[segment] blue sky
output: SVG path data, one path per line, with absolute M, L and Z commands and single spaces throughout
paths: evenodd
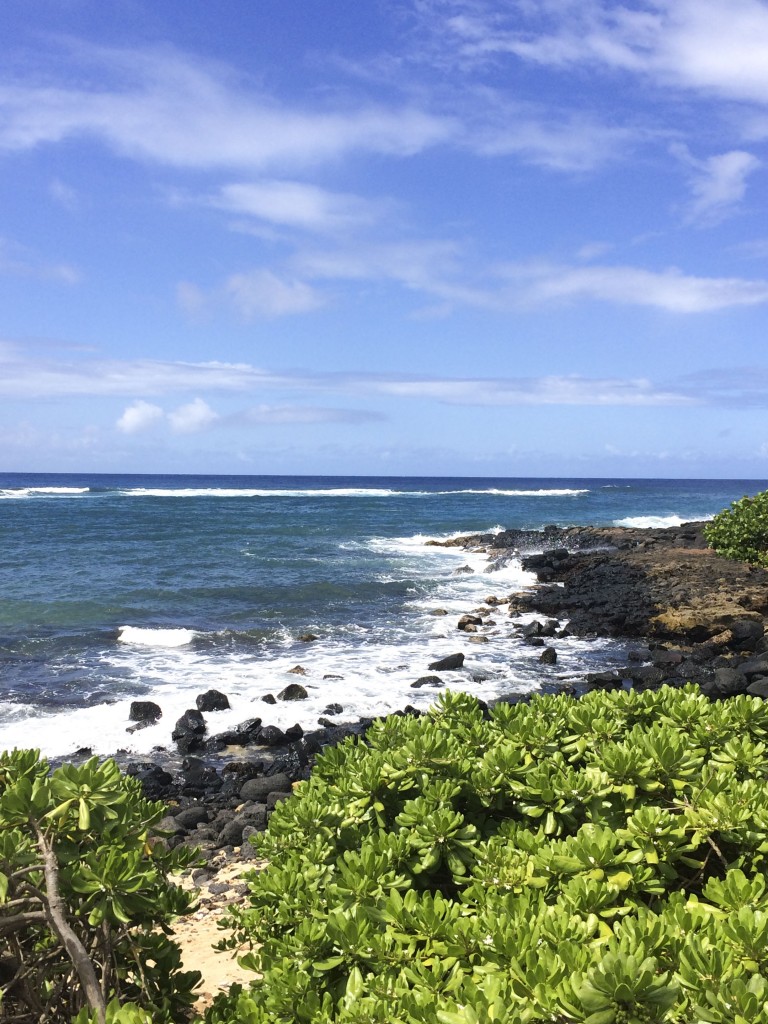
M 0 24 L 0 470 L 369 474 L 768 477 L 768 3 L 757 0 L 338 0 L 3 0 Z

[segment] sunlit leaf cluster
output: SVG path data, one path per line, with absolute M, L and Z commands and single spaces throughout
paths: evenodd
M 730 507 L 717 514 L 704 528 L 704 535 L 709 545 L 724 557 L 742 561 L 768 568 L 768 490 L 751 497 L 746 496 L 732 503 Z
M 184 1020 L 199 974 L 182 971 L 178 946 L 166 933 L 171 919 L 192 909 L 193 897 L 170 880 L 170 874 L 190 863 L 190 853 L 171 851 L 153 839 L 152 830 L 164 813 L 164 805 L 144 800 L 139 783 L 121 774 L 114 761 L 99 762 L 94 758 L 80 766 L 64 765 L 51 772 L 36 750 L 0 754 L 0 1019 L 27 1022 L 67 1021 L 76 1014 L 82 1022 L 107 1018 L 127 1024 Z M 89 977 L 96 988 L 88 992 Z
M 542 696 L 514 706 L 500 703 L 488 714 L 468 695 L 444 693 L 427 717 L 391 717 L 374 725 L 363 742 L 352 739 L 321 755 L 311 778 L 277 808 L 257 845 L 271 866 L 249 878 L 250 896 L 230 917 L 231 937 L 225 940 L 257 974 L 254 984 L 220 997 L 206 1016 L 207 1024 L 326 1024 L 335 1020 L 344 1024 L 621 1024 L 668 1021 L 689 1024 L 768 1024 L 768 704 L 748 696 L 712 704 L 691 685 L 679 690 L 595 692 L 581 698 Z

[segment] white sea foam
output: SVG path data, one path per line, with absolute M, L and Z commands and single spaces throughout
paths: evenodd
M 161 497 L 178 498 L 201 497 L 229 498 L 258 497 L 387 497 L 397 493 L 411 493 L 409 492 L 398 492 L 384 488 L 336 488 L 314 489 L 276 489 L 254 488 L 131 488 L 120 492 L 125 495 L 139 497 Z
M 320 637 L 313 643 L 300 642 L 288 632 L 249 651 L 222 644 L 220 635 L 187 630 L 122 626 L 118 642 L 102 653 L 104 673 L 125 683 L 130 697 L 75 710 L 45 711 L 31 707 L 0 724 L 0 750 L 19 744 L 20 733 L 49 755 L 66 755 L 86 746 L 102 756 L 122 749 L 144 755 L 157 746 L 174 749 L 171 734 L 178 716 L 195 705 L 197 695 L 212 687 L 227 694 L 232 708 L 206 715 L 209 736 L 255 717 L 284 729 L 298 722 L 305 730 L 317 728 L 320 716 L 341 723 L 388 714 L 409 704 L 426 710 L 441 691 L 428 686 L 412 688 L 413 681 L 430 673 L 431 662 L 460 651 L 466 658 L 462 670 L 439 673 L 447 689 L 467 691 L 486 701 L 536 689 L 545 677 L 554 681 L 575 676 L 594 657 L 614 648 L 609 641 L 558 640 L 558 665 L 544 669 L 539 661 L 541 650 L 521 643 L 505 604 L 491 608 L 491 616 L 475 635 L 457 630 L 458 616 L 481 605 L 487 596 L 503 597 L 531 585 L 536 577 L 523 571 L 518 558 L 511 557 L 499 564 L 489 562 L 486 552 L 427 546 L 423 537 L 372 540 L 373 545 L 387 546 L 393 555 L 391 578 L 422 581 L 404 615 L 363 625 L 355 622 L 331 630 L 320 622 L 310 628 Z M 131 699 L 154 700 L 163 710 L 162 718 L 150 727 L 128 733 Z M 291 682 L 300 682 L 309 693 L 305 700 L 265 704 L 261 697 L 269 693 L 277 696 Z M 333 703 L 344 707 L 337 716 L 326 710 Z M 189 643 L 196 636 L 205 643 Z M 299 665 L 304 674 L 292 672 Z
M 90 488 L 86 487 L 52 487 L 28 487 L 12 488 L 0 490 L 0 499 L 19 499 L 32 498 L 38 496 L 45 496 L 56 495 L 65 496 L 89 493 Z
M 154 647 L 178 647 L 190 644 L 196 635 L 194 630 L 179 628 L 145 628 L 126 625 L 119 627 L 118 638 L 120 642 L 128 644 L 135 644 Z
M 488 488 L 486 489 L 468 489 L 455 491 L 433 492 L 437 494 L 484 494 L 519 497 L 557 497 L 578 496 L 590 493 L 589 489 L 574 489 L 570 488 L 560 489 L 510 489 Z
M 688 517 L 684 519 L 677 515 L 672 514 L 665 516 L 652 515 L 644 516 L 636 516 L 615 520 L 614 525 L 619 526 L 639 528 L 664 528 L 681 526 L 684 522 L 701 521 L 712 519 L 712 515 L 704 515 L 697 517 Z

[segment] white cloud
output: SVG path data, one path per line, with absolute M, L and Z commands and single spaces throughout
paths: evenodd
M 309 285 L 297 279 L 289 280 L 282 279 L 269 270 L 257 269 L 252 271 L 232 275 L 225 284 L 224 291 L 244 319 L 248 320 L 256 316 L 276 317 L 309 312 L 321 307 L 325 301 L 322 295 Z
M 263 404 L 247 410 L 241 418 L 249 423 L 258 424 L 310 424 L 333 423 L 359 423 L 383 420 L 387 418 L 381 413 L 361 410 L 312 406 L 275 406 Z
M 149 403 L 143 400 L 137 400 L 125 409 L 123 413 L 116 423 L 117 429 L 126 434 L 134 434 L 147 429 L 164 418 L 164 412 L 162 408 L 154 404 Z
M 631 266 L 567 266 L 543 264 L 509 266 L 505 272 L 510 284 L 509 296 L 512 301 L 539 304 L 562 300 L 597 300 L 623 305 L 647 306 L 678 314 L 704 313 L 735 306 L 768 304 L 768 281 L 736 278 L 714 278 L 686 275 L 675 267 L 659 272 Z
M 688 221 L 709 224 L 717 223 L 742 200 L 746 191 L 747 177 L 761 167 L 761 161 L 752 154 L 741 150 L 736 150 L 699 160 L 693 157 L 685 145 L 672 146 L 672 152 L 690 168 L 693 198 L 688 209 Z
M 203 399 L 198 397 L 191 402 L 181 406 L 167 415 L 172 430 L 176 433 L 194 433 L 209 427 L 219 419 L 218 415 Z
M 563 67 L 585 64 L 649 76 L 661 85 L 674 85 L 744 102 L 768 103 L 768 6 L 759 0 L 646 0 L 633 9 L 606 0 L 561 1 L 545 4 L 516 5 L 507 18 L 498 7 L 488 12 L 472 3 L 457 5 L 465 11 L 445 20 L 465 60 L 483 60 L 495 55 L 510 54 L 548 66 Z
M 248 183 L 231 183 L 222 187 L 218 195 L 211 199 L 211 203 L 224 209 L 252 216 L 277 225 L 313 231 L 336 231 L 369 225 L 375 222 L 381 212 L 375 204 L 354 195 L 334 192 L 303 182 L 284 180 L 262 180 Z
M 436 117 L 410 106 L 391 107 L 361 104 L 353 108 L 321 109 L 290 107 L 233 81 L 230 71 L 192 59 L 172 49 L 136 50 L 79 46 L 74 53 L 75 60 L 92 62 L 112 83 L 87 88 L 16 79 L 0 81 L 0 148 L 19 150 L 85 135 L 98 139 L 123 155 L 185 168 L 263 168 L 282 164 L 301 165 L 334 159 L 358 151 L 409 156 L 454 134 L 452 119 Z M 66 70 L 57 54 L 60 81 Z
M 730 307 L 768 303 L 768 280 L 733 278 L 699 277 L 671 268 L 660 271 L 631 266 L 553 264 L 539 261 L 515 264 L 503 264 L 493 268 L 471 267 L 468 253 L 463 259 L 455 243 L 427 240 L 422 242 L 374 245 L 309 251 L 300 254 L 295 261 L 303 275 L 310 278 L 334 279 L 387 280 L 451 304 L 502 311 L 566 300 L 601 301 L 630 306 L 645 306 L 682 314 L 702 313 Z
M 759 366 L 714 368 L 661 383 L 647 378 L 594 377 L 550 374 L 534 377 L 459 377 L 372 373 L 268 370 L 247 364 L 164 362 L 147 360 L 99 361 L 81 353 L 79 362 L 55 363 L 39 352 L 18 350 L 8 343 L 0 344 L 0 396 L 23 401 L 31 398 L 85 396 L 103 398 L 137 394 L 199 396 L 169 413 L 144 399 L 131 401 L 116 424 L 123 433 L 137 433 L 142 429 L 163 423 L 180 432 L 247 423 L 361 422 L 381 415 L 380 411 L 322 405 L 270 403 L 261 398 L 270 393 L 341 395 L 360 401 L 360 396 L 392 396 L 478 406 L 522 405 L 649 406 L 749 406 L 762 409 L 768 406 L 768 369 Z M 203 392 L 246 396 L 258 402 L 240 411 L 221 416 L 200 396 Z

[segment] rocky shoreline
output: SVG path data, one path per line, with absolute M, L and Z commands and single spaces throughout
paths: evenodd
M 456 623 L 457 634 L 476 634 L 462 639 L 482 639 L 483 632 L 504 613 L 522 642 L 542 648 L 540 659 L 544 665 L 557 663 L 557 638 L 607 636 L 631 639 L 626 666 L 589 674 L 560 686 L 571 693 L 600 688 L 678 686 L 694 680 L 713 700 L 741 693 L 768 698 L 768 571 L 719 557 L 705 545 L 701 522 L 665 529 L 635 529 L 623 527 L 547 527 L 543 532 L 514 530 L 463 537 L 440 543 L 486 553 L 490 563 L 521 557 L 524 568 L 536 573 L 539 585 L 503 599 L 489 597 L 483 607 L 468 610 Z M 123 767 L 142 782 L 147 797 L 167 801 L 170 812 L 161 824 L 170 844 L 200 845 L 208 859 L 234 856 L 247 861 L 252 855 L 248 837 L 265 828 L 274 807 L 291 792 L 292 784 L 309 775 L 315 754 L 351 734 L 364 735 L 369 720 L 342 727 L 325 720 L 320 729 L 306 735 L 298 726 L 283 732 L 254 719 L 225 734 L 205 738 L 206 723 L 202 708 L 213 709 L 227 697 L 210 690 L 177 724 L 174 736 L 183 759 L 176 775 L 154 761 L 128 761 Z M 429 666 L 430 673 L 415 680 L 413 686 L 441 686 L 440 673 L 461 667 L 464 656 L 458 653 Z M 281 699 L 301 699 L 301 684 L 290 684 Z M 418 714 L 412 707 L 398 713 Z
M 541 649 L 542 666 L 557 664 L 559 638 L 621 637 L 630 641 L 625 665 L 555 686 L 575 694 L 594 688 L 652 688 L 696 682 L 712 700 L 744 693 L 768 699 L 768 571 L 721 558 L 706 546 L 700 522 L 667 529 L 577 527 L 471 535 L 440 543 L 486 554 L 490 564 L 521 557 L 524 568 L 536 574 L 538 585 L 504 598 L 488 597 L 482 607 L 467 610 L 455 623 L 462 640 L 478 640 L 505 615 L 519 641 Z M 141 782 L 147 798 L 165 800 L 169 811 L 159 826 L 170 846 L 183 844 L 201 849 L 202 861 L 186 881 L 201 890 L 197 922 L 180 922 L 180 935 L 198 939 L 231 902 L 243 896 L 242 868 L 261 866 L 249 838 L 264 829 L 277 804 L 289 796 L 295 783 L 309 775 L 316 753 L 352 734 L 363 736 L 371 721 L 362 720 L 351 726 L 337 726 L 325 719 L 318 730 L 304 734 L 299 726 L 282 732 L 254 718 L 228 733 L 206 738 L 206 713 L 224 705 L 227 696 L 208 690 L 178 722 L 174 734 L 182 769 L 174 773 L 158 761 L 129 761 L 122 767 Z M 414 687 L 443 685 L 438 673 L 460 668 L 465 657 L 458 652 L 428 666 L 431 674 L 415 679 Z M 239 979 L 235 962 L 221 962 L 222 984 Z M 302 699 L 298 682 L 279 694 L 280 699 Z M 398 714 L 419 714 L 410 706 Z

